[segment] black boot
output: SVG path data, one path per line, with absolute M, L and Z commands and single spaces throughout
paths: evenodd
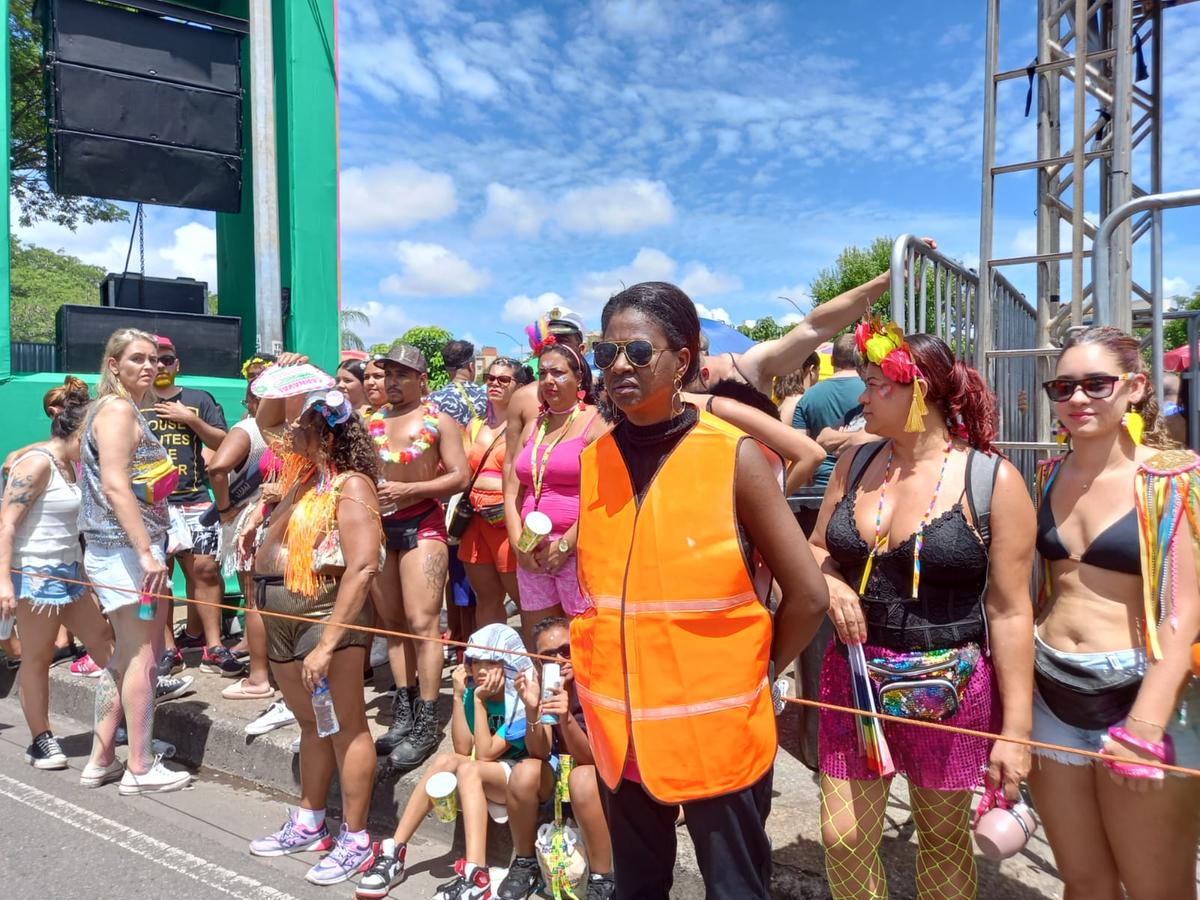
M 392 768 L 401 772 L 411 771 L 425 762 L 435 751 L 440 741 L 437 716 L 436 701 L 429 701 L 418 699 L 414 707 L 414 720 L 411 731 L 392 751 L 389 756 L 389 763 Z
M 375 744 L 377 755 L 388 755 L 412 732 L 414 718 L 413 705 L 417 695 L 416 689 L 411 687 L 397 687 L 392 706 L 393 723 L 385 734 L 376 739 Z

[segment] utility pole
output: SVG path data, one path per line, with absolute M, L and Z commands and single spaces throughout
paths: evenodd
M 278 185 L 272 15 L 272 0 L 249 0 L 250 51 L 250 85 L 254 235 L 254 247 L 257 348 L 262 351 L 278 354 L 283 348 Z

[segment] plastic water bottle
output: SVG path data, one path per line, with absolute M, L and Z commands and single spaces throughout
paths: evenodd
M 0 640 L 6 640 L 11 637 L 14 629 L 15 621 L 15 616 L 0 616 Z
M 329 691 L 327 680 L 323 677 L 312 692 L 312 704 L 317 726 L 318 737 L 327 737 L 338 732 L 340 727 Z
M 549 700 L 562 686 L 561 668 L 559 664 L 553 663 L 545 663 L 542 670 L 543 682 L 542 698 L 543 702 Z M 545 713 L 538 719 L 542 724 L 557 725 L 559 720 L 557 715 Z

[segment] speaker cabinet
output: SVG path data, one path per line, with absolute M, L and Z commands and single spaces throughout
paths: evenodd
M 142 0 L 116 7 L 87 0 L 47 0 L 45 29 L 50 135 L 50 180 L 58 193 L 235 213 L 240 211 L 243 156 L 240 32 L 219 27 L 198 27 L 183 20 L 212 17 L 170 3 Z M 236 28 L 243 23 L 216 16 L 217 20 Z
M 187 278 L 168 279 L 129 274 L 124 275 L 109 273 L 100 285 L 101 306 L 204 315 L 207 311 L 207 283 Z
M 241 362 L 241 319 L 237 317 L 200 315 L 110 307 L 100 307 L 65 304 L 57 312 L 56 326 L 60 365 L 63 371 L 97 371 L 109 336 L 118 329 L 134 328 L 172 338 L 185 373 L 222 377 L 239 377 Z

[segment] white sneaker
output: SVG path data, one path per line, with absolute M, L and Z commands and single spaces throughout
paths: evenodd
M 130 796 L 148 793 L 159 793 L 181 790 L 189 784 L 192 778 L 191 774 L 185 771 L 170 769 L 163 765 L 160 757 L 156 757 L 151 767 L 145 774 L 137 775 L 127 768 L 121 780 L 119 792 L 122 796 Z
M 298 737 L 291 743 L 290 748 L 290 752 L 294 755 L 299 754 L 301 750 L 301 738 Z
M 104 767 L 94 765 L 89 762 L 82 771 L 80 778 L 80 785 L 87 788 L 97 788 L 120 779 L 124 770 L 124 764 L 118 759 L 114 757 L 111 763 Z
M 370 649 L 369 660 L 369 665 L 373 668 L 381 666 L 389 662 L 387 640 L 382 636 L 375 636 Z
M 265 734 L 273 730 L 296 722 L 295 716 L 289 708 L 284 700 L 280 699 L 272 703 L 263 714 L 246 725 L 244 730 L 247 735 L 260 735 Z

